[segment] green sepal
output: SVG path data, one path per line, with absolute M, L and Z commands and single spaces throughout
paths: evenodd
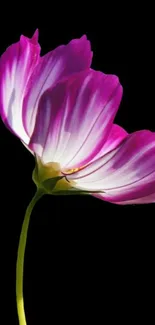
M 63 178 L 65 177 L 62 176 L 59 176 L 45 180 L 42 184 L 43 188 L 45 189 L 46 193 L 51 194 L 53 194 L 54 190 L 55 189 L 58 182 L 59 181 Z

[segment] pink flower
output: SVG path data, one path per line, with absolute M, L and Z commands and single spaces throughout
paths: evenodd
M 68 190 L 69 193 L 76 191 L 87 192 L 99 198 L 116 204 L 149 203 L 155 201 L 155 134 L 149 131 L 140 131 L 130 134 L 117 125 L 113 124 L 122 96 L 122 87 L 117 77 L 113 75 L 106 75 L 100 72 L 90 69 L 92 54 L 89 42 L 84 35 L 80 40 L 73 40 L 66 46 L 61 46 L 40 58 L 40 48 L 37 41 L 37 31 L 31 39 L 21 36 L 20 41 L 7 49 L 0 59 L 0 112 L 3 121 L 9 129 L 19 137 L 37 158 L 38 165 L 35 171 L 34 179 L 38 186 L 46 187 L 44 182 L 50 179 L 57 179 L 57 185 L 52 185 L 52 194 Z
M 49 87 L 53 87 L 57 82 L 64 78 L 66 78 L 73 74 L 89 68 L 91 63 L 92 55 L 89 42 L 84 35 L 80 40 L 77 39 L 72 41 L 66 46 L 61 46 L 41 57 L 40 56 L 40 47 L 38 43 L 38 29 L 31 39 L 21 36 L 20 41 L 10 46 L 1 57 L 0 62 L 0 110 L 2 119 L 8 128 L 16 134 L 23 141 L 28 144 L 34 128 L 36 115 L 40 99 L 42 95 Z

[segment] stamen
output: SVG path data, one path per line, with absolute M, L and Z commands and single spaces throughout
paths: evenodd
M 63 174 L 72 174 L 77 172 L 85 168 L 87 166 L 85 165 L 83 166 L 71 169 L 69 169 L 63 172 Z

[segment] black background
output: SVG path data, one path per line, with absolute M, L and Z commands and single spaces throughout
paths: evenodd
M 92 197 L 58 197 L 46 196 L 39 201 L 33 212 L 29 229 L 25 260 L 24 292 L 25 300 L 25 307 L 28 325 L 43 324 L 58 324 L 62 321 L 74 324 L 78 320 L 83 323 L 88 322 L 99 323 L 99 319 L 106 324 L 110 324 L 113 317 L 116 321 L 139 320 L 140 315 L 148 321 L 153 304 L 152 295 L 154 291 L 154 218 L 155 210 L 153 204 L 139 206 L 118 206 L 101 201 Z M 92 68 L 105 72 L 118 75 L 123 86 L 124 90 L 123 98 L 115 121 L 129 132 L 142 129 L 149 129 L 155 132 L 154 105 L 154 51 L 149 29 L 138 27 L 132 32 L 126 33 L 121 25 L 120 30 L 110 29 L 103 26 L 97 29 L 76 29 L 54 28 L 52 24 L 34 25 L 30 26 L 28 21 L 24 27 L 21 26 L 1 29 L 0 38 L 0 55 L 11 44 L 17 41 L 21 34 L 31 37 L 37 26 L 40 31 L 39 41 L 41 45 L 43 54 L 62 44 L 67 44 L 71 39 L 80 37 L 85 33 L 91 42 L 94 53 Z M 35 186 L 32 182 L 31 176 L 34 166 L 34 159 L 17 138 L 12 135 L 0 121 L 1 169 L 1 249 L 1 268 L 2 272 L 1 285 L 2 314 L 6 307 L 4 324 L 18 325 L 16 312 L 15 291 L 15 272 L 18 241 L 25 210 L 35 191 Z

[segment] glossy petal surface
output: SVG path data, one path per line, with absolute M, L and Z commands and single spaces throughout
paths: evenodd
M 61 164 L 61 168 L 71 168 L 78 167 L 87 163 L 100 151 L 105 143 L 111 129 L 113 120 L 118 108 L 122 94 L 122 88 L 117 77 L 112 75 L 106 75 L 100 72 L 89 70 L 78 74 L 58 84 L 53 88 L 45 93 L 40 100 L 36 123 L 30 144 L 30 149 L 40 156 L 44 163 L 53 162 L 57 162 Z
M 40 47 L 37 41 L 38 32 L 37 30 L 31 40 L 24 36 L 21 36 L 20 41 L 10 46 L 3 54 L 0 59 L 0 113 L 3 121 L 9 129 L 19 137 L 26 143 L 30 140 L 26 133 L 23 125 L 22 116 L 22 110 L 23 100 L 26 90 L 27 85 L 30 77 L 39 60 Z
M 154 200 L 155 186 L 155 133 L 148 131 L 139 131 L 127 136 L 120 146 L 93 162 L 82 170 L 74 174 L 66 176 L 69 179 L 75 179 L 77 187 L 83 189 L 91 191 L 92 190 L 103 191 L 103 194 L 97 194 L 96 196 L 105 200 L 119 204 L 129 204 L 129 202 L 134 203 L 143 203 L 143 199 L 147 202 Z
M 91 65 L 92 55 L 90 44 L 85 35 L 79 39 L 75 39 L 65 46 L 63 45 L 48 53 L 44 56 L 40 58 L 39 64 L 38 64 L 29 81 L 27 93 L 24 100 L 23 111 L 23 119 L 25 128 L 30 136 L 31 136 L 35 123 L 36 114 L 38 109 L 39 101 L 42 95 L 47 89 L 52 87 L 59 81 L 63 78 L 67 78 L 71 75 L 78 72 L 89 69 L 90 65 Z

